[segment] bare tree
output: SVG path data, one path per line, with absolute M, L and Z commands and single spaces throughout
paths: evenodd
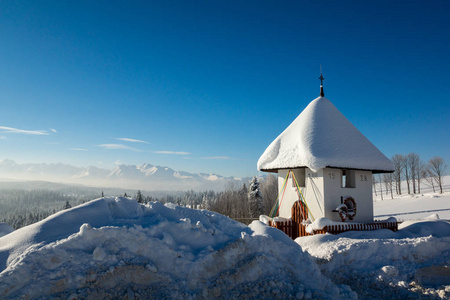
M 418 191 L 419 195 L 421 192 L 420 188 L 421 186 L 421 181 L 423 177 L 423 173 L 425 168 L 424 162 L 419 158 L 416 170 L 416 175 Z
M 407 191 L 409 195 L 410 193 L 410 182 L 411 178 L 410 176 L 411 170 L 410 172 L 409 156 L 407 155 L 405 156 L 403 156 L 403 162 L 402 160 L 403 166 L 403 171 L 404 177 L 406 181 L 407 185 Z
M 432 186 L 433 192 L 434 193 L 436 192 L 434 182 L 435 184 L 435 178 L 434 180 L 433 175 L 429 167 L 430 166 L 426 166 L 424 170 L 423 171 L 422 176 L 426 181 L 426 182 Z
M 393 198 L 393 173 L 384 173 L 383 176 L 383 181 L 385 184 L 386 195 L 388 195 L 388 194 L 390 190 L 391 198 L 392 200 Z
M 437 185 L 439 186 L 441 195 L 443 193 L 442 182 L 443 176 L 445 176 L 446 168 L 447 170 L 447 165 L 441 157 L 437 156 L 435 156 L 429 160 L 429 169 L 432 175 L 435 179 Z
M 381 200 L 383 200 L 383 186 L 382 175 L 380 174 L 378 174 L 378 180 L 377 180 L 379 184 L 380 192 Z
M 420 160 L 420 156 L 417 154 L 413 152 L 412 152 L 407 155 L 407 162 L 409 169 L 409 173 L 411 180 L 413 188 L 413 193 L 416 194 L 416 181 L 418 165 Z
M 391 159 L 394 166 L 394 171 L 393 175 L 396 186 L 396 193 L 400 195 L 402 194 L 401 189 L 401 182 L 403 170 L 403 155 L 399 154 L 395 154 Z
M 267 215 L 269 215 L 269 214 L 277 199 L 278 193 L 278 181 L 277 177 L 271 174 L 270 174 L 266 176 L 264 180 L 262 180 L 260 186 L 261 186 L 261 190 L 263 197 L 263 213 Z

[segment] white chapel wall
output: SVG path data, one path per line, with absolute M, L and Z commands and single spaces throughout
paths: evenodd
M 305 199 L 311 214 L 316 219 L 320 218 L 324 216 L 324 186 L 323 169 L 321 169 L 316 172 L 314 172 L 307 167 L 305 171 L 306 179 L 306 186 L 304 194 Z
M 280 207 L 279 210 L 279 217 L 290 218 L 291 216 L 291 208 L 297 199 L 296 191 L 292 187 L 292 179 L 288 178 L 286 189 L 283 196 L 283 186 L 287 175 L 289 170 L 287 169 L 278 170 L 278 187 Z
M 325 211 L 325 217 L 337 222 L 341 221 L 338 212 L 332 212 L 335 208 L 341 204 L 341 197 L 350 196 L 355 199 L 357 207 L 357 213 L 353 221 L 358 222 L 369 222 L 373 221 L 373 209 L 372 186 L 372 173 L 369 171 L 354 170 L 354 187 L 350 188 L 342 187 L 341 176 L 342 178 L 342 169 L 326 168 L 324 169 Z
M 329 168 L 321 169 L 317 172 L 313 172 L 308 168 L 294 169 L 293 171 L 306 200 L 307 205 L 315 219 L 325 217 L 337 222 L 341 221 L 338 213 L 332 211 L 341 204 L 341 197 L 350 196 L 354 198 L 357 205 L 357 213 L 354 219 L 355 222 L 368 222 L 373 221 L 372 177 L 371 171 L 364 171 L 354 170 L 348 178 L 354 177 L 354 187 L 350 188 L 342 187 L 341 176 L 342 178 L 342 169 Z M 279 217 L 290 218 L 292 205 L 299 199 L 295 186 L 292 181 L 292 177 L 289 176 L 283 198 L 283 185 L 289 169 L 278 170 L 278 181 L 279 199 L 281 203 L 279 211 Z M 304 187 L 301 187 L 302 183 L 301 175 L 304 171 L 305 176 Z
M 293 170 L 297 181 L 308 206 L 315 219 L 322 217 L 324 213 L 323 194 L 324 196 L 323 171 L 313 172 L 308 168 L 301 168 Z M 279 212 L 279 217 L 290 218 L 291 216 L 291 209 L 293 204 L 299 199 L 296 188 L 291 176 L 287 180 L 283 198 L 281 198 L 283 194 L 283 185 L 289 170 L 286 169 L 278 171 L 278 187 L 281 204 Z

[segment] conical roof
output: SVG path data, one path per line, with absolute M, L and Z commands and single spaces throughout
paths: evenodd
M 375 147 L 326 97 L 318 97 L 310 103 L 292 123 L 272 142 L 259 159 L 257 166 L 259 170 L 264 171 L 275 172 L 280 169 L 307 167 L 315 172 L 322 168 L 329 167 L 352 169 L 369 170 L 375 173 L 392 172 L 393 168 L 392 162 Z

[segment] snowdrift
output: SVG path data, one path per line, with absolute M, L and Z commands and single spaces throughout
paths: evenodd
M 277 229 L 268 227 L 258 221 L 246 226 L 219 214 L 204 210 L 194 210 L 170 204 L 164 205 L 157 202 L 142 205 L 133 200 L 118 197 L 97 199 L 74 208 L 60 212 L 42 221 L 9 233 L 8 227 L 0 240 L 0 299 L 86 299 L 122 298 L 135 299 L 187 298 L 192 299 L 258 298 L 283 299 L 291 298 L 350 299 L 403 299 L 407 298 L 450 299 L 450 223 L 443 221 L 404 222 L 397 233 L 387 230 L 364 232 L 348 232 L 337 235 L 321 235 L 299 238 L 293 241 Z
M 156 202 L 144 206 L 125 198 L 102 198 L 56 214 L 42 221 L 0 237 L 0 298 L 43 298 L 56 297 L 66 299 L 101 298 L 192 298 L 196 299 L 209 298 L 312 298 L 333 299 L 354 297 L 353 292 L 346 286 L 338 287 L 322 274 L 310 255 L 280 231 L 255 221 L 248 227 L 216 213 L 189 209 L 169 204 L 165 206 Z
M 350 231 L 336 235 L 321 235 L 299 238 L 295 240 L 306 252 L 310 253 L 324 274 L 338 284 L 347 284 L 364 299 L 405 299 L 409 298 L 432 299 L 448 299 L 450 295 L 450 224 L 442 221 L 408 221 L 401 225 L 398 232 L 393 232 L 387 229 L 365 232 Z

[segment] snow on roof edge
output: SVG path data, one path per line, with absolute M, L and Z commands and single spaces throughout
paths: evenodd
M 355 170 L 366 171 L 370 171 L 375 174 L 382 173 L 393 173 L 394 171 L 394 169 L 387 170 L 385 169 L 369 169 L 359 168 L 345 167 L 347 168 L 340 167 L 328 166 L 326 168 L 346 169 Z
M 258 161 L 257 168 L 261 171 L 276 172 L 276 170 L 300 167 L 307 167 L 314 171 L 330 166 L 342 169 L 368 170 L 377 173 L 388 173 L 393 171 L 392 162 L 372 143 L 325 97 L 318 97 L 309 103 L 296 119 L 268 146 Z
M 353 170 L 366 171 L 370 171 L 374 174 L 387 173 L 392 173 L 394 172 L 393 168 L 392 170 L 370 169 L 366 169 L 347 167 L 341 167 L 331 166 L 327 166 L 323 168 L 327 168 L 340 169 Z M 309 168 L 306 166 L 298 166 L 294 167 L 289 167 L 274 169 L 265 169 L 263 168 L 257 170 L 265 172 L 277 173 L 279 169 L 280 170 L 296 169 L 303 168 Z

